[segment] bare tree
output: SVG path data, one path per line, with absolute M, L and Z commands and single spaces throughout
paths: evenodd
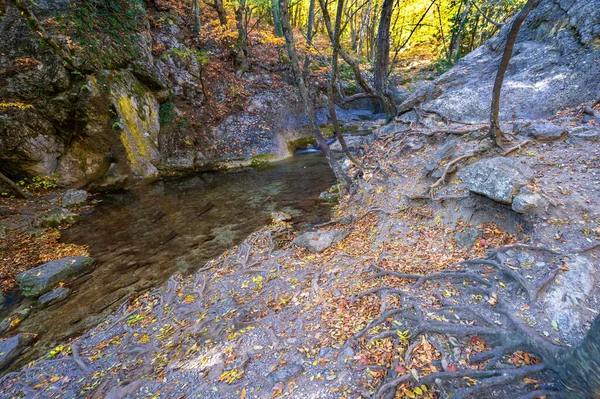
M 227 14 L 223 4 L 223 0 L 215 0 L 212 2 L 205 2 L 205 3 L 216 11 L 219 21 L 220 25 L 224 26 L 227 25 Z M 198 0 L 193 0 L 194 2 Z
M 249 59 L 250 55 L 250 48 L 248 44 L 247 20 L 246 22 L 247 12 L 246 0 L 239 0 L 236 9 L 235 7 L 236 24 L 238 35 L 235 54 L 235 62 L 238 68 L 236 72 L 237 76 L 241 76 L 250 69 L 250 63 Z
M 199 6 L 199 0 L 192 0 L 192 9 L 194 16 L 194 20 L 193 31 L 196 36 L 199 34 L 201 25 L 200 15 Z
M 304 110 L 309 122 L 309 126 L 315 137 L 320 148 L 339 182 L 346 187 L 350 186 L 352 182 L 334 158 L 316 122 L 313 104 L 310 98 L 308 88 L 300 66 L 296 49 L 295 42 L 290 23 L 287 0 L 279 0 L 279 7 L 282 30 L 286 41 L 286 47 L 290 60 L 296 86 L 300 95 Z
M 500 128 L 499 123 L 500 96 L 505 74 L 511 58 L 515 42 L 522 24 L 529 13 L 541 0 L 529 0 L 515 18 L 507 35 L 504 51 L 498 68 L 492 93 L 492 98 L 490 116 L 490 126 L 489 135 L 497 146 L 503 138 L 503 134 Z

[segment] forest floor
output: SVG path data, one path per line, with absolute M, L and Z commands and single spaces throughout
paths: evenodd
M 519 215 L 509 207 L 468 192 L 462 182 L 453 175 L 429 193 L 426 189 L 438 180 L 427 176 L 423 168 L 436 157 L 438 150 L 451 141 L 457 156 L 484 149 L 464 163 L 503 154 L 481 139 L 481 125 L 450 125 L 428 118 L 419 125 L 397 121 L 380 128 L 362 160 L 368 172 L 358 180 L 356 191 L 343 197 L 331 222 L 319 230 L 345 229 L 349 236 L 321 253 L 312 253 L 291 243 L 297 233 L 286 223 L 274 224 L 252 234 L 244 242 L 203 266 L 192 277 L 174 276 L 162 287 L 123 304 L 107 321 L 0 380 L 0 396 L 36 398 L 83 397 L 102 398 L 143 397 L 160 398 L 272 398 L 277 397 L 351 399 L 373 397 L 436 398 L 453 389 L 489 390 L 487 398 L 552 388 L 552 375 L 539 367 L 541 360 L 525 351 L 514 350 L 477 362 L 477 356 L 498 345 L 489 334 L 526 328 L 550 344 L 565 347 L 578 343 L 598 311 L 599 290 L 595 284 L 576 304 L 568 304 L 572 323 L 558 324 L 548 310 L 551 293 L 574 281 L 568 274 L 580 264 L 589 264 L 587 278 L 598 268 L 597 245 L 600 241 L 600 144 L 565 137 L 549 142 L 531 142 L 506 156 L 531 167 L 535 177 L 532 183 L 548 202 L 534 213 Z M 501 386 L 478 384 L 478 377 L 500 377 L 487 367 L 492 361 L 519 377 Z M 468 312 L 467 304 L 486 307 L 485 313 Z M 488 264 L 476 261 L 468 267 L 461 261 L 488 259 Z M 478 284 L 488 288 L 465 295 L 466 289 L 477 289 Z M 437 165 L 444 171 L 448 159 Z M 423 199 L 410 199 L 427 191 Z

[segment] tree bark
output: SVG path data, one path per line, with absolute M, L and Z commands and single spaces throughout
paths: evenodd
M 529 0 L 515 18 L 508 33 L 504 50 L 497 72 L 492 93 L 492 98 L 490 114 L 490 126 L 489 135 L 497 146 L 504 137 L 500 129 L 499 122 L 500 96 L 505 74 L 511 58 L 515 42 L 522 24 L 529 13 L 541 0 Z
M 26 196 L 21 190 L 12 180 L 7 177 L 1 172 L 0 173 L 0 181 L 10 188 L 13 193 L 19 198 L 24 199 L 26 198 Z
M 278 4 L 278 0 L 271 0 L 271 5 L 273 17 L 273 22 L 275 30 L 275 34 L 278 38 L 283 36 L 279 14 Z
M 351 185 L 352 181 L 345 173 L 337 162 L 333 157 L 329 148 L 316 122 L 313 105 L 309 96 L 308 88 L 301 71 L 295 46 L 295 42 L 290 23 L 287 0 L 279 0 L 279 7 L 282 29 L 286 42 L 287 51 L 290 59 L 296 86 L 300 95 L 304 110 L 309 122 L 309 126 L 313 133 L 319 146 L 338 180 L 343 186 L 347 187 Z
M 308 48 L 312 46 L 313 33 L 314 25 L 314 20 L 315 0 L 310 0 L 309 5 L 308 17 L 306 38 L 307 44 L 307 50 L 304 61 L 303 70 L 304 80 L 308 80 L 309 68 L 311 62 L 311 58 L 308 52 Z
M 199 8 L 199 0 L 192 0 L 192 7 L 194 16 L 194 20 L 193 31 L 196 36 L 199 34 L 201 25 L 200 15 Z
M 332 69 L 328 85 L 328 105 L 336 137 L 338 140 L 345 154 L 348 158 L 360 171 L 364 173 L 364 169 L 360 162 L 351 154 L 348 148 L 337 118 L 337 114 L 334 101 L 334 88 L 338 70 L 338 63 L 339 47 L 341 32 L 341 18 L 344 0 L 338 0 L 338 5 L 334 30 L 334 36 L 332 56 Z
M 238 32 L 238 38 L 236 48 L 235 61 L 238 68 L 236 75 L 241 76 L 250 69 L 250 61 L 249 63 L 250 50 L 247 43 L 247 33 L 245 25 L 245 20 L 244 16 L 246 11 L 246 0 L 239 0 L 238 6 L 235 10 L 236 20 L 236 24 Z
M 374 85 L 375 91 L 385 94 L 387 91 L 387 80 L 389 63 L 390 41 L 390 26 L 394 1 L 392 0 L 384 0 L 382 8 L 377 37 L 376 40 L 376 55 L 374 65 Z M 379 114 L 382 110 L 382 106 L 378 101 L 375 105 L 375 112 Z

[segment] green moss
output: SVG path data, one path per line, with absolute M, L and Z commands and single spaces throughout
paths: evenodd
M 292 153 L 299 149 L 304 149 L 316 144 L 316 139 L 312 136 L 308 136 L 310 137 L 305 137 L 290 141 L 286 143 L 289 152 Z
M 259 154 L 252 157 L 251 166 L 254 167 L 258 167 L 263 166 L 268 163 L 276 159 L 278 157 L 274 154 L 268 153 L 266 154 Z

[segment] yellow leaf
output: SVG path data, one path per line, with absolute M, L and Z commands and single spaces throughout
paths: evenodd
M 247 392 L 246 388 L 243 388 L 240 394 L 240 399 L 245 399 L 247 394 Z
M 415 387 L 414 390 L 415 393 L 419 395 L 422 395 L 423 393 L 423 392 L 420 387 Z

